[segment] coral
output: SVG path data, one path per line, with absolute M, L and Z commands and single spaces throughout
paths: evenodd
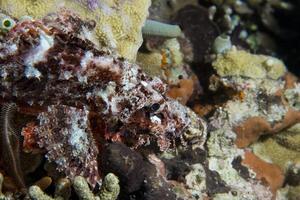
M 145 72 L 151 76 L 158 76 L 163 80 L 170 85 L 175 85 L 179 83 L 181 79 L 187 79 L 191 76 L 190 71 L 183 61 L 183 55 L 181 52 L 181 48 L 178 40 L 174 38 L 175 39 L 169 39 L 164 41 L 162 45 L 161 45 L 156 49 L 149 53 L 138 53 L 137 58 L 137 62 L 140 63 L 141 67 Z
M 118 0 L 110 1 L 106 0 L 104 1 L 95 0 L 93 4 L 86 0 L 82 1 L 62 0 L 52 0 L 48 1 L 44 0 L 40 1 L 22 0 L 24 1 L 14 0 L 5 0 L 0 2 L 0 8 L 14 17 L 19 18 L 23 16 L 30 16 L 34 18 L 41 18 L 50 13 L 58 11 L 61 8 L 67 8 L 76 12 L 82 19 L 89 20 L 94 20 L 96 23 L 95 32 L 98 42 L 106 45 L 111 48 L 115 48 L 120 55 L 130 60 L 134 60 L 138 49 L 142 42 L 142 37 L 141 30 L 148 13 L 148 8 L 151 2 L 150 0 Z M 88 30 L 82 34 L 93 35 Z
M 56 184 L 55 193 L 55 198 L 63 197 L 61 198 L 63 199 L 69 199 L 71 195 L 71 183 L 69 179 L 65 178 L 62 178 L 58 180 Z
M 275 139 L 277 143 L 289 149 L 300 152 L 300 125 L 299 123 L 286 130 L 282 131 L 274 136 L 274 140 Z
M 281 200 L 287 200 L 285 199 L 292 200 L 298 200 L 300 197 L 300 186 L 285 186 L 285 187 L 280 189 L 277 193 L 278 198 L 276 199 Z
M 290 165 L 299 163 L 300 161 L 300 154 L 299 152 L 289 148 L 291 147 L 289 146 L 286 147 L 281 145 L 276 141 L 276 138 L 269 138 L 264 141 L 259 142 L 252 145 L 251 148 L 252 148 L 254 153 L 262 159 L 268 162 L 270 162 L 279 166 L 285 173 L 289 170 Z M 278 135 L 285 134 L 283 133 L 278 133 Z
M 184 106 L 190 98 L 193 93 L 194 89 L 194 81 L 190 79 L 183 79 L 182 81 L 181 79 L 178 86 L 172 86 L 167 93 L 168 96 L 181 102 Z
M 241 50 L 237 50 L 233 48 L 231 51 L 228 51 L 223 54 L 219 54 L 216 59 L 212 64 L 214 68 L 220 76 L 242 76 L 252 78 L 263 78 L 268 77 L 272 79 L 277 79 L 284 75 L 286 69 L 283 63 L 279 59 L 267 56 L 250 54 L 245 51 Z
M 30 187 L 28 192 L 30 197 L 35 200 L 53 200 L 53 198 L 52 198 L 46 194 L 37 186 L 32 186 Z
M 38 200 L 64 200 L 69 199 L 71 192 L 71 185 L 69 180 L 64 178 L 65 179 L 61 179 L 57 182 L 54 194 L 54 198 L 53 198 L 49 196 L 45 193 L 42 191 L 46 189 L 47 188 L 42 188 L 42 187 L 36 184 L 30 187 L 28 193 L 31 199 Z
M 288 101 L 288 102 L 292 108 L 294 108 L 296 110 L 300 110 L 300 84 L 298 83 L 294 83 L 294 86 L 291 88 L 287 89 L 284 93 L 285 96 Z
M 236 141 L 236 145 L 240 148 L 245 147 L 254 142 L 262 135 L 271 134 L 275 134 L 299 122 L 300 118 L 300 114 L 298 110 L 287 104 L 284 95 L 286 85 L 282 79 L 275 80 L 271 78 L 259 79 L 245 78 L 233 76 L 229 76 L 227 77 L 220 77 L 217 85 L 224 85 L 227 89 L 230 88 L 238 93 L 243 92 L 242 98 L 236 98 L 235 95 L 231 95 L 227 101 L 222 106 L 222 110 L 228 114 L 228 120 L 237 136 Z M 211 84 L 216 85 L 213 81 Z
M 200 164 L 195 164 L 191 166 L 192 170 L 185 176 L 186 184 L 189 192 L 194 196 L 199 196 L 203 195 L 204 192 L 205 194 L 206 184 L 204 176 L 205 178 L 205 170 L 204 170 L 202 165 Z
M 113 174 L 107 174 L 104 179 L 104 181 L 100 190 L 99 194 L 94 194 L 90 189 L 86 179 L 80 176 L 75 177 L 74 181 L 73 181 L 72 185 L 79 199 L 84 200 L 116 200 L 118 196 L 120 187 L 118 183 L 119 183 L 118 178 Z M 31 199 L 36 200 L 62 200 L 69 199 L 71 192 L 71 182 L 67 179 L 60 179 L 56 185 L 55 193 L 54 194 L 54 198 L 48 195 L 38 186 L 34 185 L 30 187 L 28 192 Z
M 119 194 L 120 187 L 118 183 L 120 183 L 118 179 L 114 174 L 110 173 L 105 176 L 104 181 L 100 190 L 100 192 L 98 195 L 94 195 L 90 189 L 86 181 L 83 177 L 77 177 L 74 179 L 73 186 L 76 193 L 81 200 L 116 200 Z
M 100 200 L 116 200 L 119 194 L 120 190 L 119 182 L 118 177 L 111 173 L 110 173 L 106 175 L 104 179 L 103 184 L 100 191 L 99 196 Z
M 163 56 L 160 52 L 152 52 L 150 53 L 138 53 L 137 56 L 137 61 L 140 65 L 144 72 L 150 76 L 152 76 L 163 77 L 162 72 L 162 66 L 161 68 Z
M 214 127 L 219 129 L 211 132 L 211 136 L 208 140 L 208 148 L 209 158 L 208 156 L 209 170 L 210 170 L 218 174 L 224 182 L 225 186 L 229 187 L 231 192 L 226 191 L 226 193 L 224 198 L 222 194 L 217 194 L 225 192 L 215 192 L 218 199 L 223 199 L 230 198 L 226 196 L 230 195 L 234 192 L 237 199 L 272 199 L 272 193 L 259 181 L 255 179 L 255 175 L 250 173 L 247 168 L 241 171 L 236 170 L 235 160 L 244 154 L 243 150 L 237 148 L 234 144 L 235 134 L 230 129 L 226 121 L 223 122 L 220 128 Z M 225 113 L 220 113 L 219 119 L 223 119 Z M 217 188 L 221 188 L 218 184 Z M 212 119 L 213 120 L 218 120 L 218 119 Z
M 258 154 L 254 147 L 254 152 L 259 158 L 252 153 L 243 148 L 256 141 L 262 134 L 272 134 L 276 138 L 275 134 L 280 134 L 281 131 L 291 126 L 299 121 L 299 112 L 291 106 L 285 101 L 284 94 L 287 86 L 283 79 L 283 74 L 276 80 L 267 76 L 263 79 L 237 75 L 232 74 L 227 76 L 219 77 L 220 78 L 209 79 L 215 87 L 209 87 L 212 91 L 216 92 L 221 89 L 224 94 L 231 89 L 236 92 L 228 93 L 229 99 L 225 100 L 220 106 L 213 109 L 208 122 L 210 131 L 207 143 L 208 157 L 208 164 L 209 170 L 219 174 L 220 179 L 225 182 L 216 188 L 228 187 L 231 188 L 225 195 L 218 192 L 213 196 L 217 199 L 252 199 L 270 199 L 275 198 L 276 192 L 282 185 L 284 180 L 285 170 L 276 162 L 272 162 L 267 158 L 262 160 L 261 154 Z M 278 154 L 278 158 L 283 158 L 283 154 L 275 153 L 280 151 L 269 150 L 274 153 L 274 155 Z M 282 163 L 291 163 L 286 160 Z M 264 145 L 259 145 L 262 150 Z M 242 93 L 241 97 L 235 97 Z M 255 197 L 249 195 L 255 193 Z M 248 162 L 250 165 L 243 165 Z M 288 154 L 290 157 L 294 154 Z M 208 170 L 205 175 L 208 176 Z M 246 195 L 241 198 L 240 195 Z M 290 83 L 288 85 L 295 85 Z
M 252 143 L 258 139 L 260 135 L 267 134 L 267 133 L 272 134 L 277 133 L 282 130 L 300 121 L 300 113 L 296 111 L 289 110 L 284 117 L 284 119 L 280 122 L 275 125 L 272 125 L 269 123 L 264 119 L 260 117 L 253 117 L 246 120 L 242 123 L 234 128 L 235 131 L 237 135 L 236 143 L 238 147 L 245 147 Z
M 163 81 L 167 83 L 169 87 L 167 92 L 167 96 L 177 100 L 185 105 L 187 102 L 198 88 L 196 87 L 197 83 L 197 79 L 190 69 L 189 65 L 185 64 L 183 60 L 183 55 L 181 51 L 181 47 L 177 39 L 169 39 L 164 41 L 162 45 L 152 52 L 148 53 L 138 53 L 137 60 L 141 67 L 148 75 L 152 76 L 156 76 L 160 77 Z
M 244 155 L 244 160 L 243 158 L 242 164 L 247 166 L 255 172 L 257 180 L 258 179 L 260 179 L 267 182 L 267 183 L 270 187 L 272 192 L 275 194 L 277 190 L 281 187 L 282 187 L 284 180 L 284 175 L 282 170 L 277 166 L 276 165 L 265 162 L 258 157 L 254 154 L 252 152 L 246 151 Z
M 214 42 L 212 47 L 212 51 L 217 54 L 225 52 L 227 50 L 231 49 L 232 46 L 231 41 L 229 36 L 225 35 L 221 35 L 217 37 Z
M 73 186 L 76 193 L 82 200 L 87 200 L 91 199 L 92 200 L 96 200 L 95 196 L 91 190 L 90 190 L 89 186 L 84 177 L 78 176 L 74 178 L 73 185 Z

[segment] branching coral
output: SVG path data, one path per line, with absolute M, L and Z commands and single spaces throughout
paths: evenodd
M 113 174 L 109 174 L 105 176 L 103 184 L 99 193 L 95 195 L 90 189 L 88 184 L 85 179 L 85 178 L 78 176 L 74 179 L 74 181 L 72 185 L 77 195 L 80 200 L 116 200 L 119 194 L 119 190 L 120 188 L 118 178 Z M 43 191 L 40 187 L 35 185 L 30 187 L 29 190 L 29 195 L 32 199 L 37 200 L 65 200 L 69 199 L 70 195 L 71 184 L 70 183 L 67 179 L 62 179 L 56 184 L 55 197 L 53 198 L 48 195 L 45 193 Z

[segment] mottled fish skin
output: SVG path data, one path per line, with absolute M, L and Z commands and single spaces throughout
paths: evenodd
M 85 31 L 89 31 L 88 22 L 82 21 L 77 15 L 67 10 L 63 10 L 58 13 L 49 15 L 42 20 L 26 20 L 18 23 L 5 37 L 0 44 L 0 96 L 2 101 L 13 101 L 22 105 L 48 107 L 62 105 L 86 110 L 97 114 L 104 122 L 109 130 L 119 135 L 126 140 L 135 141 L 133 146 L 137 147 L 154 140 L 162 151 L 170 147 L 175 139 L 182 138 L 182 134 L 188 129 L 191 124 L 190 110 L 177 102 L 165 96 L 167 86 L 158 78 L 151 78 L 141 71 L 139 66 L 116 56 L 110 52 L 100 49 L 84 36 L 91 35 Z M 200 118 L 196 118 L 197 129 L 202 130 L 204 126 Z M 50 140 L 43 145 L 47 150 L 47 145 L 52 145 Z M 77 170 L 75 175 L 81 174 Z
M 185 107 L 165 96 L 166 87 L 159 78 L 149 78 L 137 65 L 97 49 L 92 43 L 81 36 L 85 23 L 75 16 L 64 12 L 53 17 L 50 21 L 48 17 L 41 21 L 27 21 L 19 23 L 7 36 L 0 50 L 1 76 L 1 96 L 8 100 L 14 99 L 21 102 L 35 105 L 48 106 L 52 104 L 60 104 L 78 107 L 88 106 L 92 110 L 99 112 L 109 120 L 114 122 L 116 118 L 124 124 L 123 128 L 129 129 L 134 135 L 140 132 L 156 135 L 159 139 L 176 138 L 187 127 L 190 121 Z M 153 104 L 158 105 L 155 111 L 150 109 Z M 11 50 L 14 45 L 15 51 Z

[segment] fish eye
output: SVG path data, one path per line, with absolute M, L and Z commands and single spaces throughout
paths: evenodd
M 4 30 L 9 31 L 11 29 L 15 26 L 15 21 L 13 19 L 9 18 L 4 18 L 3 20 L 2 18 L 1 25 L 1 29 Z
M 160 104 L 159 103 L 155 103 L 150 106 L 152 107 L 150 107 L 152 112 L 153 112 L 157 111 L 160 107 Z

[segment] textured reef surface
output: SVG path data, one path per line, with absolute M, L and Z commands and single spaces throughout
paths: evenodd
M 0 199 L 66 200 L 71 199 L 94 200 L 150 200 L 154 199 L 173 200 L 299 200 L 300 194 L 300 84 L 294 64 L 300 64 L 288 54 L 298 54 L 288 47 L 290 40 L 286 35 L 293 37 L 300 36 L 296 29 L 281 24 L 280 16 L 286 17 L 297 14 L 297 4 L 281 1 L 237 1 L 209 0 L 203 3 L 193 0 L 49 0 L 1 0 L 0 5 L 0 109 Z M 285 43 L 284 51 L 278 47 Z

